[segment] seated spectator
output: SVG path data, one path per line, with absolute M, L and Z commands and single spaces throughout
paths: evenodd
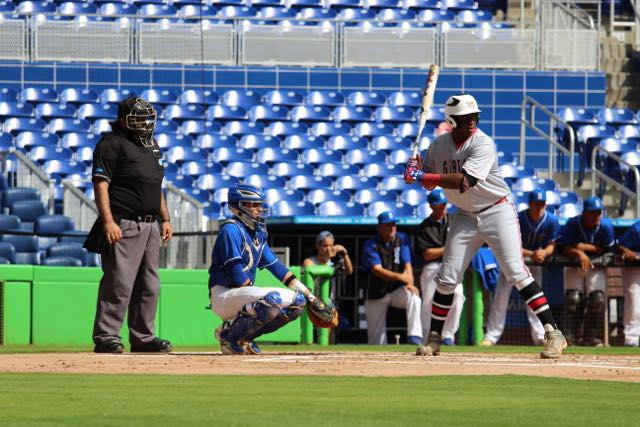
M 334 274 L 351 275 L 353 272 L 353 264 L 344 245 L 336 244 L 333 234 L 329 231 L 323 231 L 317 235 L 315 243 L 316 250 L 316 254 L 304 260 L 302 265 L 303 269 L 315 265 L 327 265 L 334 268 Z M 335 288 L 332 285 L 332 290 Z

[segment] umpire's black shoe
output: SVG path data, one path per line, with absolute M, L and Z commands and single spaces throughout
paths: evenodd
M 94 348 L 94 353 L 124 353 L 124 347 L 119 341 L 115 340 L 109 340 L 99 343 L 97 343 Z
M 132 353 L 140 352 L 147 353 L 167 353 L 171 351 L 172 347 L 169 341 L 165 340 L 156 337 L 151 341 L 147 343 L 137 346 L 132 345 L 131 350 Z

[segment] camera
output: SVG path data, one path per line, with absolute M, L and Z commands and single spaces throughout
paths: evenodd
M 345 269 L 345 260 L 346 252 L 342 250 L 341 250 L 337 252 L 335 256 L 331 258 L 331 260 L 333 264 L 335 273 L 344 273 Z

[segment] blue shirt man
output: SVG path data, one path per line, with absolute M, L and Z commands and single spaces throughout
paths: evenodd
M 624 313 L 623 320 L 624 328 L 625 346 L 638 347 L 640 344 L 640 265 L 637 263 L 640 258 L 640 220 L 632 226 L 631 225 L 619 240 L 619 245 L 620 251 L 624 254 L 625 260 L 628 264 L 622 269 L 622 273 L 624 286 Z

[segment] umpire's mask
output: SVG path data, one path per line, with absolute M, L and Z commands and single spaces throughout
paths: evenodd
M 121 105 L 123 111 L 118 111 L 118 116 L 125 119 L 126 128 L 131 131 L 136 139 L 145 147 L 153 147 L 153 133 L 155 128 L 157 116 L 154 108 L 149 102 L 142 98 L 127 98 Z

